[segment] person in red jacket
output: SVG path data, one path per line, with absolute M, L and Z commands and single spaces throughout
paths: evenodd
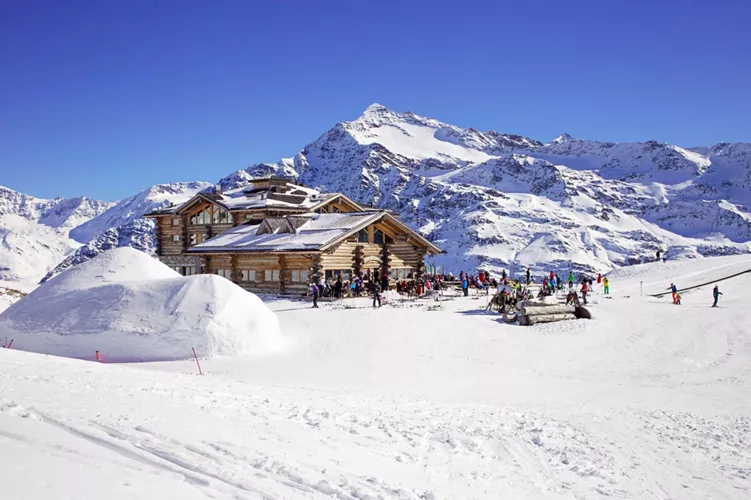
M 602 277 L 601 273 L 598 273 L 597 279 L 597 283 L 598 285 L 601 284 L 602 281 Z
M 589 291 L 589 286 L 586 280 L 582 282 L 581 289 L 581 293 L 583 300 L 583 305 L 587 305 L 587 295 Z

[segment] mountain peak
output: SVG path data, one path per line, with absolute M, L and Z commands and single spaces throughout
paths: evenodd
M 570 142 L 574 140 L 575 140 L 571 135 L 567 133 L 564 133 L 552 141 L 555 144 L 560 144 Z
M 389 108 L 378 103 L 374 103 L 370 105 L 369 105 L 364 112 L 364 114 L 373 114 L 385 112 L 392 112 Z

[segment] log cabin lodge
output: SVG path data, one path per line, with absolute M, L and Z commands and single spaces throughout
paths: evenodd
M 307 294 L 311 280 L 320 276 L 333 281 L 340 275 L 345 283 L 355 276 L 375 270 L 381 276 L 387 274 L 394 280 L 417 278 L 423 274 L 425 256 L 441 253 L 440 249 L 403 223 L 392 212 L 363 207 L 341 194 L 327 194 L 295 184 L 282 177 L 266 177 L 250 180 L 248 185 L 225 192 L 218 190 L 198 193 L 185 203 L 154 211 L 144 216 L 156 220 L 157 258 L 183 275 L 214 273 L 231 280 L 247 290 L 259 293 L 288 294 Z

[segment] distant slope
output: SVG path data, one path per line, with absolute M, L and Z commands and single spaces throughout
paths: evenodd
M 574 139 L 566 133 L 548 145 L 522 136 L 465 129 L 408 112 L 400 113 L 374 103 L 356 120 L 337 124 L 294 157 L 271 164 L 254 165 L 220 180 L 225 188 L 242 186 L 250 176 L 274 173 L 291 176 L 308 185 L 331 191 L 341 191 L 358 201 L 394 210 L 449 252 L 435 260 L 452 268 L 499 267 L 519 268 L 529 266 L 599 270 L 653 259 L 657 250 L 668 250 L 669 258 L 746 253 L 751 247 L 751 215 L 747 207 L 751 190 L 751 144 L 735 144 L 691 149 L 650 141 L 643 143 L 606 143 Z
M 153 186 L 134 196 L 115 203 L 98 201 L 83 197 L 71 198 L 41 199 L 0 186 L 0 284 L 30 292 L 43 277 L 53 275 L 70 266 L 94 256 L 103 250 L 117 246 L 131 246 L 146 251 L 153 250 L 153 222 L 141 219 L 145 212 L 185 200 L 211 184 L 203 182 L 189 182 Z
M 342 192 L 361 203 L 391 209 L 448 252 L 433 260 L 456 271 L 481 267 L 494 269 L 531 267 L 598 271 L 655 259 L 656 250 L 667 250 L 668 259 L 749 253 L 751 244 L 751 143 L 722 143 L 708 147 L 686 148 L 654 141 L 638 143 L 615 143 L 576 139 L 566 133 L 548 144 L 523 136 L 459 127 L 409 112 L 396 112 L 374 103 L 356 120 L 338 123 L 291 158 L 252 166 L 223 177 L 218 183 L 224 190 L 244 186 L 251 177 L 273 174 L 288 177 L 325 191 Z M 153 223 L 139 218 L 147 211 L 186 199 L 211 185 L 202 181 L 155 186 L 113 205 L 84 198 L 41 200 L 0 188 L 0 234 L 4 234 L 11 247 L 0 262 L 0 279 L 19 278 L 30 281 L 55 274 L 112 247 L 131 246 L 149 252 L 153 247 Z M 15 219 L 2 220 L 3 213 L 33 222 L 33 229 Z M 19 249 L 19 242 L 28 238 L 27 248 Z

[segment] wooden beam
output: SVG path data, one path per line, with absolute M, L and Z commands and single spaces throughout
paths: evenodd
M 284 255 L 279 255 L 278 260 L 280 269 L 279 276 L 279 292 L 284 294 L 285 288 L 285 282 L 288 281 L 288 275 L 289 271 L 286 267 L 286 260 Z

